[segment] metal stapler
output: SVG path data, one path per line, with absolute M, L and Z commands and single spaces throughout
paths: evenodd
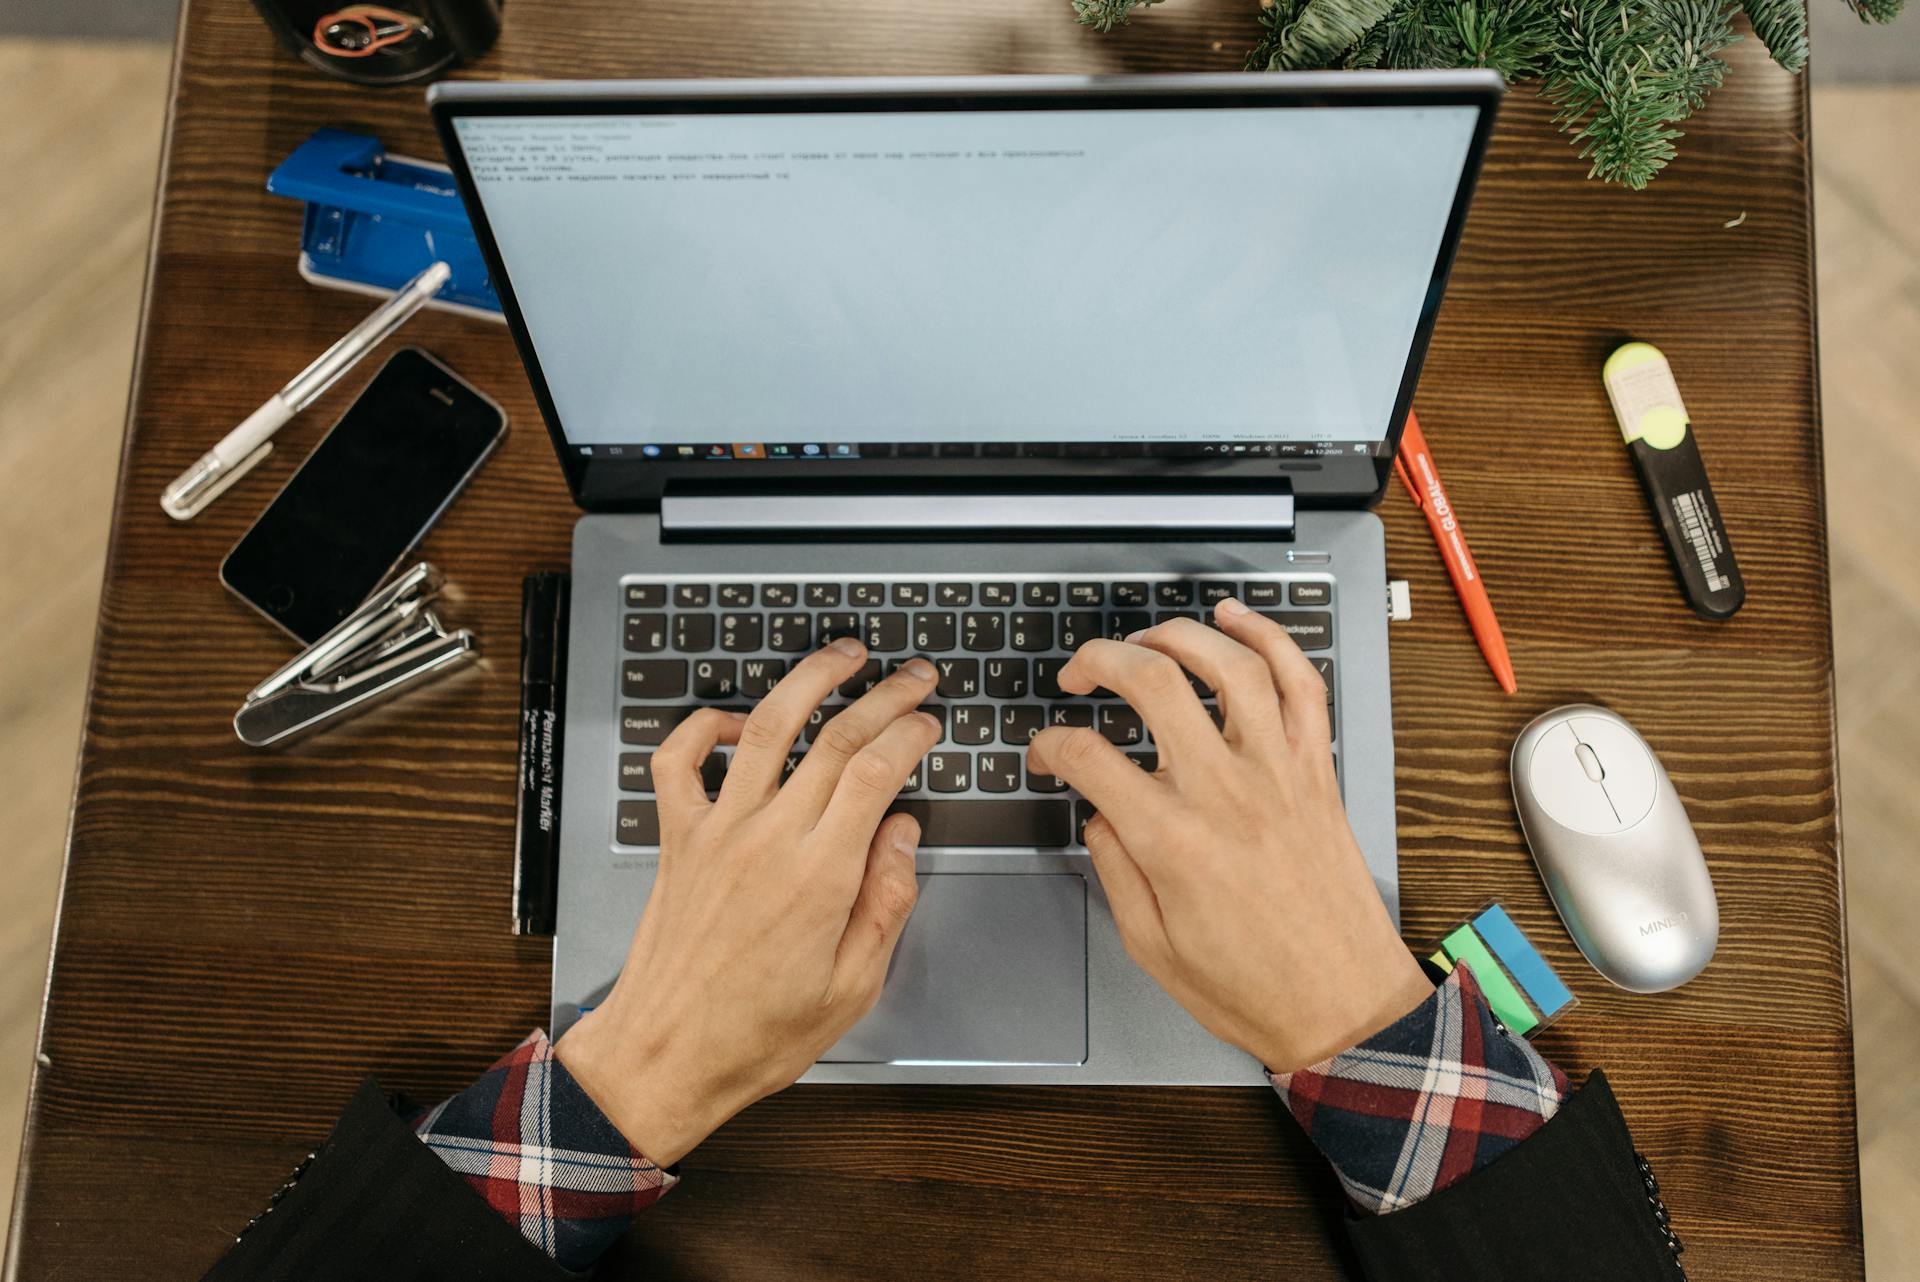
M 276 746 L 337 723 L 478 658 L 477 639 L 469 629 L 449 630 L 428 605 L 442 588 L 442 577 L 432 564 L 420 561 L 386 585 L 313 645 L 253 689 L 233 719 L 238 739 L 252 747 Z

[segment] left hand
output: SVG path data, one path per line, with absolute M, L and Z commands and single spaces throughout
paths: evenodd
M 810 749 L 784 786 L 780 782 L 788 754 L 813 709 L 861 668 L 867 652 L 857 641 L 844 638 L 801 661 L 749 715 L 703 709 L 681 724 L 656 751 L 652 764 L 662 836 L 658 874 L 622 972 L 609 996 L 556 1042 L 555 1054 L 634 1147 L 660 1166 L 670 1166 L 738 1110 L 790 1084 L 871 1008 L 879 996 L 892 953 L 916 898 L 916 820 L 885 815 L 913 769 L 939 737 L 938 723 L 916 708 L 933 693 L 935 670 L 923 659 L 913 659 L 819 728 Z M 708 800 L 699 776 L 700 763 L 720 744 L 737 745 L 717 802 Z

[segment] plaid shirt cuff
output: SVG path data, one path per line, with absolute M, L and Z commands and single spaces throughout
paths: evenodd
M 411 1120 L 412 1128 L 436 1155 L 471 1184 L 492 1208 L 515 1224 L 526 1239 L 565 1269 L 584 1273 L 629 1226 L 632 1216 L 661 1197 L 677 1180 L 633 1148 L 556 1058 L 544 1030 L 536 1030 L 468 1089 Z
M 1459 963 L 1431 999 L 1361 1044 L 1320 1063 L 1294 1072 L 1269 1074 L 1285 1105 L 1334 1167 L 1351 1200 L 1375 1215 L 1408 1207 L 1474 1173 L 1529 1136 L 1555 1114 L 1569 1089 L 1565 1074 L 1496 1021 L 1466 963 Z

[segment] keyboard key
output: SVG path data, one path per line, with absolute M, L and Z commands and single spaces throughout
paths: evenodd
M 1134 632 L 1145 630 L 1152 625 L 1151 617 L 1146 611 L 1115 611 L 1107 615 L 1105 636 L 1115 640 L 1123 640 Z
M 976 759 L 976 786 L 981 791 L 989 793 L 1006 793 L 1016 791 L 1021 783 L 1022 764 L 1021 753 L 1009 752 L 979 753 Z
M 972 746 L 983 745 L 991 742 L 994 734 L 995 710 L 991 705 L 980 703 L 954 704 L 951 709 L 951 738 L 954 743 Z
M 1059 583 L 1029 582 L 1024 585 L 1022 592 L 1022 601 L 1028 606 L 1057 606 L 1060 602 L 1060 587 Z
M 1204 606 L 1210 606 L 1235 595 L 1235 586 L 1232 582 L 1204 581 L 1199 586 L 1199 603 Z
M 973 597 L 973 586 L 967 583 L 939 583 L 934 586 L 934 600 L 937 605 L 944 607 L 963 607 L 971 604 Z
M 839 606 L 841 599 L 841 586 L 836 583 L 808 583 L 804 589 L 804 597 L 806 606 L 818 609 Z
M 1028 690 L 1028 660 L 1016 658 L 991 658 L 983 661 L 985 692 L 989 697 L 999 699 L 1017 699 L 1026 697 Z
M 619 759 L 619 788 L 624 791 L 651 793 L 654 789 L 651 772 L 652 753 L 623 753 Z
M 720 648 L 724 651 L 736 653 L 750 653 L 762 649 L 764 617 L 756 613 L 744 614 L 725 614 L 720 617 Z
M 1049 613 L 1014 613 L 1009 618 L 1009 640 L 1013 649 L 1026 652 L 1045 651 L 1053 648 L 1053 630 L 1054 616 Z
M 633 609 L 659 608 L 666 604 L 666 590 L 664 584 L 626 584 L 624 590 L 626 608 Z
M 1064 667 L 1068 660 L 1063 658 L 1041 658 L 1033 660 L 1033 692 L 1036 697 L 1047 699 L 1057 699 L 1063 697 L 1063 692 L 1057 682 L 1058 674 Z
M 1059 616 L 1059 628 L 1060 648 L 1069 651 L 1076 650 L 1087 641 L 1102 636 L 1103 616 L 1097 612 L 1074 612 L 1065 612 Z
M 675 584 L 673 590 L 674 606 L 681 608 L 702 608 L 710 605 L 710 589 L 708 585 L 698 584 Z
M 735 608 L 748 608 L 753 606 L 755 598 L 754 585 L 741 583 L 719 584 L 717 595 L 718 602 L 722 607 Z
M 1324 606 L 1329 604 L 1331 599 L 1331 585 L 1323 582 L 1295 582 L 1290 587 L 1290 603 L 1295 606 Z
M 969 651 L 996 651 L 1005 648 L 1005 615 L 995 612 L 969 612 L 964 615 L 962 621 L 962 646 Z
M 859 698 L 872 690 L 884 677 L 882 660 L 869 658 L 855 674 L 838 687 L 838 692 L 847 699 L 851 700 Z
M 667 637 L 667 615 L 655 613 L 651 614 L 630 614 L 625 617 L 624 630 L 624 646 L 627 651 L 639 653 L 657 652 L 665 649 Z
M 923 704 L 917 710 L 933 718 L 941 726 L 940 737 L 943 741 L 946 736 L 946 725 L 948 704 Z
M 1139 607 L 1148 605 L 1150 600 L 1148 586 L 1143 582 L 1120 582 L 1112 585 L 1112 604 L 1117 607 Z
M 736 662 L 730 659 L 724 660 L 703 659 L 693 662 L 693 693 L 695 697 L 705 699 L 722 699 L 735 697 L 736 691 Z
M 942 793 L 965 792 L 970 785 L 972 760 L 970 753 L 949 751 L 931 753 L 926 757 L 927 783 L 931 791 Z M 922 843 L 927 845 L 927 838 L 923 832 Z
M 1310 660 L 1326 685 L 1329 705 L 1333 700 L 1334 666 L 1334 660 L 1330 658 L 1316 658 Z
M 746 659 L 741 661 L 740 693 L 745 697 L 757 700 L 766 696 L 786 671 L 786 661 L 777 659 Z
M 1069 845 L 1073 834 L 1071 802 L 1064 800 L 1000 799 L 965 801 L 899 800 L 890 807 L 890 813 L 910 813 L 920 824 L 922 847 L 957 846 L 1005 847 L 1012 846 L 1058 847 Z
M 1201 617 L 1197 612 L 1189 611 L 1158 612 L 1155 617 L 1156 626 L 1175 619 L 1188 619 L 1197 620 Z
M 656 808 L 652 802 L 622 801 L 617 808 L 615 840 L 622 844 L 633 846 L 658 846 L 660 837 Z
M 790 609 L 798 604 L 798 587 L 790 582 L 781 584 L 764 584 L 761 589 L 761 600 L 763 605 L 770 608 Z
M 1085 825 L 1098 813 L 1091 803 L 1083 799 L 1073 802 L 1073 839 L 1080 844 L 1085 845 Z
M 1129 746 L 1141 743 L 1145 735 L 1143 723 L 1140 715 L 1127 705 L 1103 705 L 1098 709 L 1097 722 L 1100 733 L 1112 743 L 1118 746 Z
M 1053 793 L 1064 792 L 1067 788 L 1065 781 L 1055 776 L 1037 773 L 1029 768 L 1026 773 L 1026 789 L 1031 792 L 1044 793 Z
M 886 604 L 885 584 L 875 583 L 855 583 L 849 588 L 848 603 L 854 606 L 881 606 Z
M 624 707 L 621 712 L 621 739 L 623 743 L 657 747 L 680 722 L 693 712 L 693 707 L 671 707 Z
M 639 699 L 663 699 L 683 696 L 687 693 L 688 665 L 687 660 L 669 659 L 665 660 L 625 660 L 622 667 L 622 692 L 625 697 Z
M 709 614 L 681 614 L 673 616 L 673 649 L 684 652 L 703 652 L 713 648 L 715 632 L 715 617 Z
M 825 612 L 817 616 L 816 646 L 823 647 L 835 639 L 846 637 L 858 639 L 862 636 L 860 616 L 853 612 Z
M 1245 584 L 1242 600 L 1250 606 L 1278 605 L 1282 603 L 1282 585 L 1275 582 L 1262 582 L 1250 581 Z
M 820 730 L 834 717 L 845 710 L 848 705 L 842 704 L 830 704 L 816 707 L 811 711 L 801 732 L 801 740 L 809 745 L 817 743 Z
M 984 606 L 1012 606 L 1018 603 L 1015 585 L 1011 583 L 991 582 L 980 585 L 980 604 Z
M 1025 746 L 1045 725 L 1045 711 L 1037 704 L 1012 704 L 1001 707 L 999 717 L 1000 742 L 1016 746 Z
M 895 583 L 892 588 L 892 603 L 898 607 L 925 607 L 929 602 L 929 592 L 926 584 L 904 583 Z
M 719 753 L 712 753 L 701 763 L 700 774 L 704 790 L 710 793 L 717 793 L 723 785 L 730 758 Z
M 767 615 L 767 648 L 781 653 L 797 653 L 809 649 L 811 644 L 812 616 L 806 613 L 788 612 Z
M 949 699 L 968 699 L 977 697 L 980 691 L 979 676 L 979 660 L 971 658 L 942 658 L 934 661 L 938 671 L 937 692 L 941 697 Z
M 912 624 L 914 648 L 925 655 L 953 650 L 956 644 L 956 622 L 954 614 L 946 612 L 915 613 Z
M 1262 616 L 1281 624 L 1303 651 L 1330 649 L 1332 632 L 1332 615 L 1328 612 L 1281 612 L 1261 611 Z
M 1161 606 L 1188 606 L 1193 604 L 1193 584 L 1182 581 L 1165 581 L 1154 584 L 1154 603 Z
M 1048 726 L 1081 727 L 1092 728 L 1095 710 L 1091 704 L 1055 704 L 1050 707 L 1048 717 Z
M 1150 773 L 1158 770 L 1158 758 L 1156 750 L 1148 750 L 1128 752 L 1125 755 L 1142 769 Z
M 908 616 L 904 612 L 868 613 L 865 619 L 865 643 L 871 651 L 896 652 L 906 649 Z
M 1104 584 L 1097 582 L 1077 582 L 1068 584 L 1066 590 L 1066 601 L 1069 606 L 1081 608 L 1098 607 L 1104 604 L 1105 596 Z

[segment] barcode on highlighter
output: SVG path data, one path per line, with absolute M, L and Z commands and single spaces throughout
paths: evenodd
M 1675 497 L 1674 505 L 1680 520 L 1682 534 L 1692 548 L 1700 564 L 1709 591 L 1719 591 L 1729 586 L 1729 578 L 1718 572 L 1714 559 L 1712 542 L 1696 494 L 1688 493 Z

